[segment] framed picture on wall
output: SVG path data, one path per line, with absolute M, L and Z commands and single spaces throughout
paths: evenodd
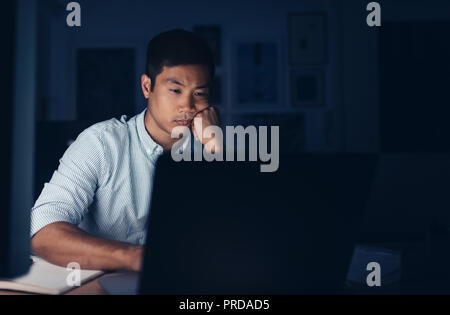
M 242 110 L 275 109 L 279 108 L 281 91 L 280 83 L 281 75 L 281 64 L 280 60 L 281 56 L 279 42 L 275 40 L 252 39 L 250 40 L 238 40 L 234 42 L 232 47 L 233 51 L 233 101 L 232 106 L 234 110 Z
M 327 28 L 326 14 L 321 12 L 316 13 L 291 13 L 288 18 L 289 50 L 289 56 L 290 64 L 294 65 L 299 64 L 322 64 L 326 63 L 327 55 L 327 37 L 326 26 Z
M 290 75 L 291 105 L 293 108 L 306 107 L 316 107 L 324 105 L 324 76 L 323 69 L 297 69 L 291 71 Z
M 135 50 L 132 48 L 85 48 L 77 50 L 76 59 L 76 86 L 77 120 L 101 121 L 114 117 L 118 118 L 125 114 L 131 117 L 135 112 L 134 104 L 135 102 L 136 69 L 135 64 Z M 102 76 L 102 80 L 97 79 Z

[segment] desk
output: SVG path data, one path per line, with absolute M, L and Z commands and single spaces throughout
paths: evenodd
M 98 281 L 98 279 L 105 277 L 108 277 L 112 275 L 111 273 L 107 274 L 104 274 L 99 277 L 87 282 L 81 286 L 72 290 L 68 291 L 65 295 L 107 295 L 108 293 L 103 290 Z M 26 293 L 13 291 L 0 290 L 0 295 L 31 295 L 30 293 Z

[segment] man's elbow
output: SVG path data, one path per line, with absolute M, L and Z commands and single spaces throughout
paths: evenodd
M 61 239 L 61 233 L 75 229 L 77 228 L 70 223 L 62 222 L 55 222 L 45 226 L 33 235 L 31 239 L 31 249 L 32 253 L 43 258 L 46 258 L 50 255 L 55 252 L 56 247 L 59 243 Z
M 44 227 L 34 234 L 31 239 L 31 252 L 36 255 L 42 257 L 44 257 L 46 252 L 51 245 L 51 243 L 46 236 L 47 236 L 48 229 L 51 229 L 50 224 Z

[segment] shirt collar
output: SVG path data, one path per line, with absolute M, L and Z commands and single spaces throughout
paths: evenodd
M 147 131 L 145 127 L 145 114 L 147 110 L 146 108 L 144 111 L 140 113 L 137 117 L 137 128 L 139 137 L 143 144 L 144 148 L 147 153 L 148 154 L 152 156 L 162 154 L 163 150 L 162 146 L 155 142 L 151 137 Z
M 147 110 L 146 108 L 144 111 L 137 116 L 137 126 L 139 137 L 141 140 L 147 153 L 152 156 L 159 155 L 163 153 L 163 149 L 161 145 L 157 144 L 151 137 L 147 131 L 145 127 L 145 114 Z M 180 147 L 179 153 L 181 153 L 188 149 L 189 144 L 193 140 L 189 136 Z

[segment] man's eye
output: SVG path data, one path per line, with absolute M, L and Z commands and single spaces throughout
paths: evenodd
M 193 94 L 196 96 L 203 97 L 207 97 L 208 95 L 208 93 L 205 93 L 197 92 Z
M 181 92 L 181 90 L 177 89 L 170 89 L 170 91 L 176 94 L 180 94 Z

